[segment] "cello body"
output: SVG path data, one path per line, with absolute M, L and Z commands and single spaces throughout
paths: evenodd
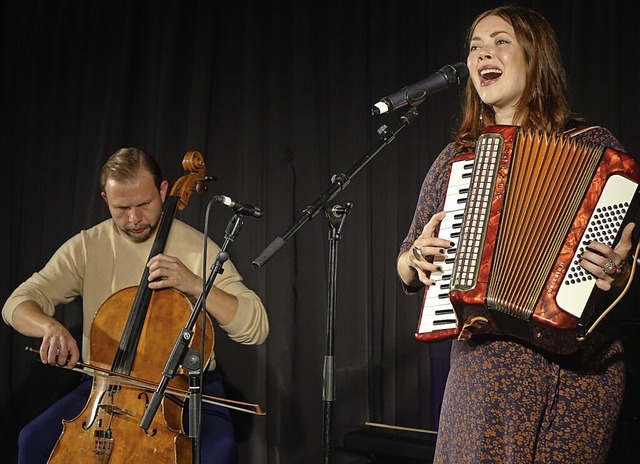
M 140 421 L 153 392 L 144 387 L 135 387 L 128 384 L 121 385 L 117 377 L 96 375 L 89 400 L 84 409 L 75 419 L 63 422 L 63 431 L 49 459 L 49 463 L 81 464 L 90 463 L 191 463 L 191 441 L 184 433 L 182 425 L 183 406 L 179 400 L 166 396 L 148 431 L 140 428 Z M 190 315 L 191 303 L 185 295 L 172 288 L 154 292 L 146 319 L 134 367 L 130 375 L 157 382 L 161 379 L 163 365 L 169 357 L 173 341 L 179 332 L 175 327 L 183 327 Z M 118 343 L 125 328 L 117 309 L 131 307 L 137 287 L 129 287 L 114 294 L 104 303 L 94 318 L 91 335 L 92 347 L 112 347 Z M 92 351 L 92 364 L 106 368 L 111 368 L 113 353 L 105 349 Z M 207 318 L 205 353 L 211 355 L 213 348 L 213 326 Z M 188 388 L 188 379 L 183 375 L 176 375 L 169 384 L 185 392 Z M 198 324 L 191 348 L 200 350 L 201 330 Z

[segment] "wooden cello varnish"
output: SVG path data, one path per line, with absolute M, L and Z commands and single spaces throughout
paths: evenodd
M 91 394 L 85 408 L 76 418 L 63 422 L 63 431 L 50 457 L 48 462 L 76 464 L 100 463 L 121 464 L 190 463 L 192 454 L 191 440 L 184 432 L 182 425 L 183 407 L 181 401 L 166 395 L 148 430 L 141 429 L 140 422 L 153 393 L 150 389 L 120 382 L 117 376 L 95 375 Z M 146 268 L 138 287 L 129 287 L 115 293 L 105 301 L 96 314 L 91 329 L 91 361 L 93 365 L 118 373 L 158 383 L 177 337 L 188 321 L 193 305 L 185 295 L 175 289 L 149 290 L 147 284 L 148 272 Z M 204 162 L 199 152 L 188 152 L 183 161 L 183 167 L 192 173 L 184 176 L 177 181 L 163 206 L 163 214 L 149 258 L 162 252 L 176 208 L 184 208 L 194 187 L 204 180 Z M 214 337 L 212 321 L 207 317 L 204 367 L 209 361 L 213 351 Z M 188 377 L 181 372 L 172 379 L 168 386 L 184 391 L 188 391 Z M 198 321 L 190 347 L 200 352 L 202 331 Z

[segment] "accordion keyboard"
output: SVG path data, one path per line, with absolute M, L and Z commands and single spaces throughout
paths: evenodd
M 435 281 L 434 285 L 425 290 L 416 337 L 420 340 L 429 341 L 435 341 L 439 339 L 438 332 L 456 330 L 458 325 L 457 317 L 449 298 L 449 291 L 457 247 L 452 247 L 448 251 L 444 261 L 440 262 L 441 271 L 431 273 L 431 279 Z M 446 197 L 442 209 L 447 213 L 439 228 L 438 237 L 445 239 L 457 244 L 467 199 L 473 168 L 473 160 L 452 161 Z

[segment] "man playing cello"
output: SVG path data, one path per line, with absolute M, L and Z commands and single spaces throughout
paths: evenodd
M 79 344 L 64 326 L 52 317 L 56 306 L 66 304 L 80 295 L 83 302 L 83 328 L 82 357 L 85 363 L 91 362 L 89 336 L 94 315 L 109 296 L 127 287 L 138 285 L 146 265 L 149 272 L 149 289 L 174 288 L 194 301 L 202 292 L 202 233 L 174 218 L 164 251 L 148 259 L 153 239 L 157 232 L 168 187 L 155 160 L 143 151 L 135 148 L 122 148 L 114 153 L 103 166 L 100 175 L 101 194 L 108 207 L 111 218 L 77 234 L 61 246 L 46 265 L 18 287 L 7 300 L 2 310 L 3 320 L 24 335 L 41 338 L 40 357 L 43 363 L 54 365 L 59 362 L 72 369 L 80 359 Z M 261 344 L 266 339 L 269 329 L 267 314 L 259 297 L 243 284 L 242 278 L 232 263 L 228 260 L 206 299 L 206 311 L 233 340 L 243 344 Z M 23 428 L 19 437 L 19 464 L 46 462 L 62 431 L 62 419 L 71 420 L 83 410 L 91 391 L 91 381 L 83 380 L 80 385 Z M 231 463 L 238 460 L 232 425 L 228 411 L 222 407 L 203 405 L 201 436 L 202 462 Z M 203 377 L 202 393 L 224 398 L 223 382 L 212 357 Z M 207 265 L 212 263 L 221 248 L 209 239 Z

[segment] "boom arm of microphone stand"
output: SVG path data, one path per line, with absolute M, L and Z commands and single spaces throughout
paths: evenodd
M 381 141 L 371 150 L 352 166 L 348 172 L 333 176 L 332 183 L 329 188 L 322 193 L 314 202 L 305 208 L 295 223 L 282 235 L 275 238 L 252 263 L 255 268 L 260 268 L 287 243 L 287 242 L 305 223 L 312 219 L 319 213 L 320 209 L 330 201 L 350 183 L 351 179 L 385 147 L 392 142 L 400 131 L 413 122 L 418 114 L 416 107 L 413 107 L 401 117 L 397 127 L 393 132 L 388 133 L 385 126 L 380 127 L 381 137 Z

